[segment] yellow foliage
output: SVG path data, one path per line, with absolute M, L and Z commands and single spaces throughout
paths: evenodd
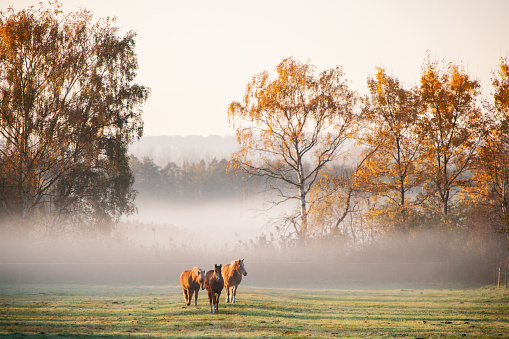
M 349 90 L 344 79 L 342 70 L 338 67 L 315 74 L 315 66 L 300 62 L 288 57 L 276 66 L 277 78 L 271 80 L 267 71 L 253 77 L 246 87 L 243 103 L 233 102 L 229 105 L 228 114 L 230 126 L 234 127 L 241 149 L 232 157 L 243 170 L 255 175 L 264 175 L 288 184 L 299 192 L 289 198 L 299 201 L 301 213 L 301 236 L 305 236 L 307 227 L 308 200 L 307 196 L 325 164 L 335 159 L 337 150 L 353 130 L 355 115 L 353 109 L 356 99 L 354 93 Z M 309 163 L 309 168 L 303 165 Z
M 497 76 L 493 79 L 492 83 L 495 89 L 494 100 L 495 106 L 500 113 L 506 118 L 508 118 L 509 110 L 509 63 L 507 58 L 501 58 Z
M 455 192 L 471 184 L 467 173 L 472 167 L 472 161 L 477 148 L 480 144 L 486 129 L 477 101 L 480 86 L 478 80 L 473 80 L 458 66 L 452 63 L 440 69 L 438 63 L 427 60 L 421 79 L 420 93 L 424 105 L 421 132 L 424 137 L 423 141 L 423 168 L 426 174 L 426 183 L 423 187 L 423 197 L 438 202 L 442 209 L 442 213 L 445 218 L 449 212 L 449 205 Z
M 509 130 L 509 67 L 507 59 L 501 59 L 498 73 L 493 80 L 493 84 L 495 88 L 494 97 L 494 106 L 492 110 L 492 119 L 491 123 L 487 128 L 489 132 L 485 137 L 482 145 L 475 160 L 474 183 L 467 191 L 468 196 L 485 205 L 497 206 L 497 209 L 502 217 L 504 230 L 509 236 L 509 228 L 508 224 L 509 216 Z
M 409 192 L 421 184 L 423 175 L 419 168 L 421 153 L 422 137 L 419 133 L 421 106 L 416 89 L 408 90 L 401 88 L 398 80 L 387 75 L 384 68 L 377 68 L 376 78 L 368 78 L 368 87 L 371 94 L 366 98 L 363 113 L 365 128 L 357 136 L 357 140 L 367 147 L 363 153 L 363 162 L 356 172 L 356 185 L 358 190 L 363 190 L 383 197 L 393 203 L 400 214 L 405 213 L 407 206 L 411 204 Z M 399 214 L 386 214 L 385 217 L 392 215 L 394 220 L 401 217 Z M 376 217 L 376 212 L 371 216 Z

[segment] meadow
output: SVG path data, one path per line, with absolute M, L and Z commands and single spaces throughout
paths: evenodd
M 264 286 L 240 285 L 236 304 L 226 304 L 222 295 L 219 307 L 219 314 L 210 314 L 206 291 L 200 291 L 198 305 L 185 306 L 180 285 L 147 285 L 143 286 L 54 284 L 2 284 L 0 288 L 0 337 L 18 338 L 115 337 L 139 337 L 192 338 L 196 337 L 243 338 L 281 337 L 296 338 L 395 338 L 461 338 L 466 337 L 509 338 L 509 291 L 493 287 L 459 288 L 450 287 L 444 288 L 406 286 L 401 287 L 373 286 L 357 290 L 355 286 L 323 288 L 312 287 L 302 288 L 275 288 Z

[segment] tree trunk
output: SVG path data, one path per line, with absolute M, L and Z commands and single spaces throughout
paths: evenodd
M 301 185 L 299 189 L 300 205 L 301 228 L 300 234 L 302 239 L 305 239 L 307 236 L 307 212 L 306 199 L 303 186 Z
M 307 208 L 306 203 L 305 178 L 303 165 L 302 162 L 302 158 L 298 156 L 297 165 L 298 165 L 297 170 L 299 190 L 300 210 L 301 225 L 300 230 L 300 238 L 303 240 L 307 238 Z M 296 150 L 298 150 L 298 146 L 296 143 Z

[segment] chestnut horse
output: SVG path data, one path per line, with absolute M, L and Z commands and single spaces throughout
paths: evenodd
M 186 304 L 189 306 L 191 303 L 193 293 L 195 293 L 195 307 L 197 304 L 198 293 L 201 287 L 202 291 L 204 289 L 205 275 L 205 271 L 197 267 L 192 268 L 194 269 L 183 271 L 181 274 L 180 279 L 180 283 L 182 287 Z
M 226 264 L 222 269 L 222 273 L 226 292 L 226 302 L 228 303 L 230 302 L 235 303 L 237 289 L 242 280 L 242 275 L 247 276 L 247 272 L 244 265 L 244 259 L 240 259 L 231 262 L 230 264 Z
M 216 265 L 214 270 L 210 270 L 206 273 L 205 280 L 205 287 L 207 291 L 210 305 L 210 313 L 218 313 L 218 309 L 219 299 L 221 292 L 224 286 L 223 278 L 221 272 L 222 264 Z

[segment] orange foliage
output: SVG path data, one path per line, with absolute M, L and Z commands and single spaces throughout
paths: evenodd
M 365 127 L 358 136 L 358 141 L 367 147 L 364 153 L 365 160 L 356 173 L 356 181 L 359 188 L 380 196 L 386 201 L 382 214 L 392 216 L 387 227 L 393 226 L 398 232 L 407 232 L 407 214 L 413 203 L 409 196 L 411 191 L 422 185 L 422 173 L 420 169 L 422 137 L 419 133 L 419 117 L 422 107 L 416 90 L 406 90 L 401 87 L 398 80 L 387 75 L 383 68 L 377 68 L 376 78 L 368 78 L 368 85 L 371 94 L 366 98 L 363 113 Z
M 451 63 L 440 69 L 438 63 L 428 60 L 424 67 L 421 79 L 420 94 L 425 107 L 425 111 L 422 120 L 422 131 L 424 138 L 423 151 L 423 169 L 426 174 L 426 180 L 423 189 L 423 199 L 428 203 L 428 207 L 438 206 L 445 222 L 447 220 L 451 201 L 464 188 L 470 185 L 470 179 L 468 174 L 472 167 L 472 160 L 486 132 L 485 122 L 477 103 L 477 98 L 480 93 L 480 86 L 478 80 L 471 80 L 467 74 L 456 65 Z
M 338 67 L 324 71 L 315 76 L 315 66 L 288 59 L 283 60 L 276 68 L 278 78 L 271 80 L 267 71 L 255 76 L 247 86 L 243 102 L 232 102 L 229 107 L 229 123 L 235 130 L 240 148 L 231 158 L 232 165 L 254 175 L 266 176 L 289 186 L 289 191 L 277 190 L 281 200 L 299 200 L 300 226 L 294 225 L 297 235 L 305 239 L 307 230 L 308 194 L 325 165 L 335 159 L 339 148 L 353 131 L 355 96 L 348 88 L 342 70 Z

